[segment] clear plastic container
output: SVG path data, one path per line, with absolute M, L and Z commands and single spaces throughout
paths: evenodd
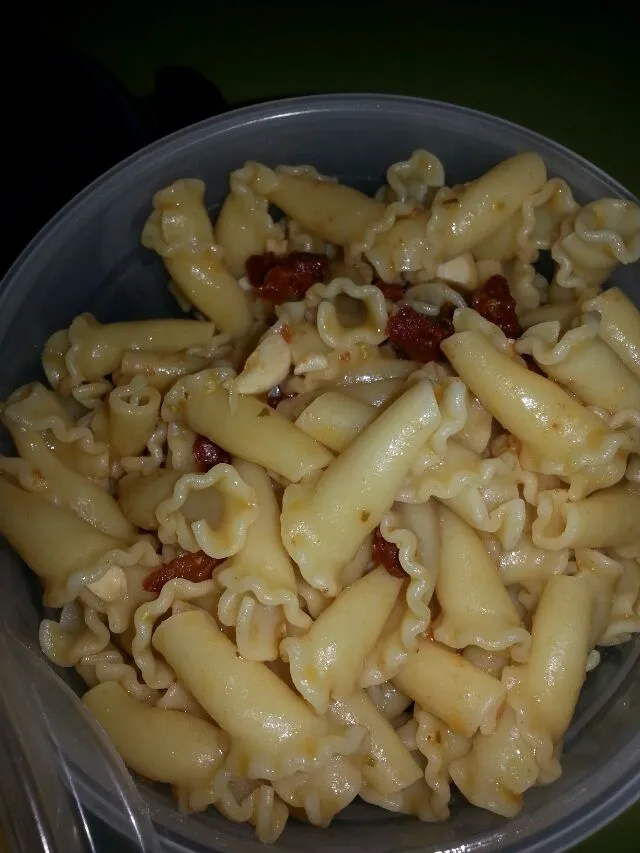
M 439 103 L 390 96 L 352 95 L 293 99 L 244 109 L 201 123 L 154 144 L 117 167 L 80 194 L 43 229 L 10 270 L 0 291 L 0 400 L 16 386 L 42 375 L 38 355 L 46 337 L 82 311 L 91 311 L 102 321 L 169 315 L 177 311 L 156 258 L 140 248 L 139 237 L 154 191 L 182 176 L 204 178 L 213 211 L 226 192 L 228 173 L 249 158 L 270 163 L 311 163 L 323 172 L 370 191 L 380 184 L 386 166 L 421 146 L 435 152 L 446 164 L 448 183 L 469 179 L 514 152 L 534 149 L 543 156 L 550 172 L 568 180 L 580 202 L 603 196 L 632 196 L 603 172 L 563 147 L 515 125 L 470 110 Z M 184 818 L 175 810 L 167 789 L 133 780 L 76 698 L 80 685 L 67 670 L 56 676 L 37 650 L 37 627 L 43 612 L 36 584 L 7 545 L 0 546 L 0 756 L 0 816 L 17 850 L 27 853 L 115 850 L 131 851 L 227 851 L 231 853 L 263 853 L 250 827 L 229 823 L 214 811 Z M 383 853 L 451 851 L 556 853 L 604 825 L 640 795 L 640 674 L 634 667 L 640 653 L 639 640 L 603 654 L 603 663 L 588 678 L 566 744 L 562 778 L 553 785 L 529 791 L 521 814 L 510 822 L 460 802 L 446 824 L 425 824 L 364 805 L 353 805 L 324 832 L 291 821 L 275 848 L 293 853 L 320 851 Z M 634 268 L 621 268 L 614 281 L 640 302 L 640 281 Z

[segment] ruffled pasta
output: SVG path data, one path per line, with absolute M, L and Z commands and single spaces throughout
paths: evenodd
M 305 301 L 308 306 L 316 309 L 316 320 L 319 336 L 326 345 L 333 349 L 341 349 L 348 348 L 360 343 L 376 345 L 385 341 L 388 316 L 384 297 L 380 289 L 372 285 L 358 285 L 346 278 L 335 278 L 328 284 L 315 284 L 307 293 Z

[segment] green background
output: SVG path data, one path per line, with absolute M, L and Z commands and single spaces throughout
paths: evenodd
M 513 120 L 558 140 L 597 164 L 640 196 L 640 137 L 637 38 L 629 13 L 634 4 L 615 3 L 590 13 L 587 5 L 541 2 L 519 6 L 490 3 L 375 3 L 321 2 L 226 3 L 153 0 L 98 1 L 45 3 L 39 19 L 50 33 L 99 60 L 139 96 L 152 92 L 154 69 L 171 63 L 195 67 L 214 81 L 230 104 L 301 94 L 358 91 L 395 93 L 433 98 L 471 106 Z M 640 804 L 575 849 L 576 853 L 599 853 L 613 849 L 618 853 L 637 853 L 640 848 Z

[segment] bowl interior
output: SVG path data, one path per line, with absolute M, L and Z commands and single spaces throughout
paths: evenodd
M 422 147 L 435 152 L 445 164 L 448 184 L 468 180 L 517 151 L 536 150 L 544 157 L 550 173 L 567 179 L 580 202 L 603 196 L 630 196 L 623 188 L 571 152 L 528 131 L 472 111 L 410 99 L 368 96 L 344 96 L 296 100 L 246 109 L 201 124 L 159 142 L 124 163 L 86 190 L 43 230 L 11 270 L 0 292 L 0 400 L 18 385 L 43 376 L 39 358 L 44 340 L 82 311 L 90 311 L 102 322 L 179 315 L 159 259 L 138 244 L 154 191 L 180 177 L 200 177 L 206 182 L 209 206 L 213 214 L 226 194 L 228 173 L 250 158 L 272 165 L 306 163 L 369 192 L 381 185 L 387 165 Z M 632 669 L 640 653 L 640 640 L 604 653 L 602 663 L 588 678 L 567 740 L 561 779 L 549 788 L 536 788 L 527 794 L 522 814 L 508 822 L 459 801 L 448 823 L 428 825 L 361 804 L 352 806 L 323 832 L 292 821 L 276 847 L 286 851 L 343 850 L 393 851 L 514 850 L 558 850 L 599 826 L 640 794 L 640 740 L 637 729 L 640 681 Z M 169 850 L 263 851 L 248 827 L 230 824 L 213 811 L 186 818 L 177 814 L 165 789 L 140 782 L 151 814 Z M 0 617 L 13 635 L 35 647 L 41 608 L 37 587 L 7 545 L 2 545 Z M 108 789 L 102 786 L 74 744 L 72 719 L 60 717 L 59 732 L 90 808 L 126 835 L 127 827 Z M 640 280 L 631 268 L 618 269 L 613 281 L 640 303 Z M 60 673 L 77 690 L 74 674 Z M 11 445 L 2 437 L 3 453 Z

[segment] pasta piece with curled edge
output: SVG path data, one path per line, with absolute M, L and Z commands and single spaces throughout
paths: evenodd
M 177 544 L 186 551 L 194 552 L 201 550 L 211 557 L 223 559 L 238 553 L 245 543 L 248 530 L 258 517 L 258 509 L 253 488 L 247 485 L 233 466 L 222 463 L 214 466 L 206 474 L 185 473 L 175 483 L 171 496 L 158 504 L 155 511 L 158 522 L 158 537 L 163 544 Z
M 39 643 L 44 653 L 51 662 L 59 666 L 68 667 L 76 666 L 83 657 L 100 653 L 109 645 L 110 637 L 109 630 L 97 612 L 77 601 L 64 604 L 58 621 L 43 618 L 39 630 Z
M 61 383 L 62 393 L 67 388 L 85 382 L 95 382 L 117 370 L 120 366 L 124 353 L 129 350 L 150 351 L 164 354 L 181 352 L 192 346 L 202 346 L 208 343 L 214 335 L 215 329 L 213 323 L 181 319 L 161 319 L 102 324 L 89 314 L 82 314 L 74 319 L 68 330 L 68 347 L 64 354 L 67 375 Z
M 392 794 L 408 787 L 422 777 L 422 771 L 406 747 L 389 721 L 376 707 L 365 691 L 357 690 L 347 697 L 335 699 L 331 702 L 328 712 L 329 719 L 346 726 L 361 726 L 367 730 L 368 738 L 365 742 L 367 753 L 361 769 L 363 782 L 381 794 Z
M 135 632 L 131 642 L 131 655 L 146 684 L 151 687 L 159 690 L 166 689 L 176 680 L 176 676 L 167 664 L 155 658 L 152 649 L 152 636 L 158 621 L 175 607 L 177 603 L 184 605 L 192 602 L 209 601 L 219 596 L 220 588 L 215 578 L 194 583 L 182 578 L 174 578 L 164 584 L 157 597 L 140 605 L 134 613 L 134 624 Z
M 601 286 L 610 276 L 618 264 L 632 264 L 640 258 L 640 208 L 632 202 L 622 199 L 603 198 L 588 204 L 562 223 L 561 235 L 551 248 L 551 256 L 558 266 L 554 279 L 558 286 L 580 290 Z
M 342 349 L 351 347 L 359 343 L 374 345 L 380 344 L 385 340 L 388 317 L 384 296 L 378 287 L 371 285 L 359 285 L 346 278 L 334 278 L 329 284 L 314 284 L 305 295 L 305 305 L 316 309 L 316 322 L 319 335 L 323 342 L 333 349 Z
M 287 778 L 273 781 L 275 791 L 290 807 L 303 810 L 310 823 L 316 826 L 327 827 L 335 816 L 349 805 L 357 796 L 361 788 L 362 778 L 359 766 L 360 761 L 356 762 L 350 757 L 335 755 L 317 769 L 296 773 Z
M 130 384 L 117 387 L 108 396 L 109 443 L 112 453 L 120 457 L 138 456 L 143 453 L 150 438 L 158 426 L 159 413 L 162 398 L 158 390 L 149 385 L 144 376 L 134 376 Z
M 268 251 L 284 250 L 285 242 L 283 229 L 281 223 L 275 224 L 269 213 L 267 200 L 254 192 L 250 185 L 253 174 L 252 166 L 248 164 L 229 175 L 230 190 L 223 203 L 215 223 L 215 237 L 223 251 L 225 262 L 232 275 L 237 279 L 245 275 L 245 262 L 250 256 L 262 254 Z
M 315 480 L 288 486 L 284 492 L 281 525 L 283 543 L 307 582 L 330 596 L 338 595 L 341 568 L 356 552 L 364 537 L 374 529 L 390 506 L 399 486 L 420 449 L 439 427 L 442 419 L 431 384 L 427 380 L 415 384 L 387 409 Z
M 636 560 L 626 559 L 620 561 L 623 569 L 615 584 L 612 593 L 612 601 L 606 626 L 597 641 L 599 646 L 610 646 L 626 642 L 635 634 L 640 632 L 640 566 Z
M 153 702 L 154 706 L 160 708 L 167 710 L 178 710 L 203 719 L 210 720 L 209 716 L 189 692 L 177 680 L 170 685 L 160 697 Z
M 444 260 L 460 255 L 472 249 L 507 222 L 529 196 L 541 189 L 546 180 L 546 168 L 540 156 L 531 152 L 516 155 L 501 162 L 477 179 L 454 190 L 444 188 L 437 193 L 433 203 L 431 216 L 427 228 L 428 236 L 432 251 Z
M 196 812 L 203 811 L 212 805 L 228 820 L 238 823 L 249 823 L 255 827 L 258 840 L 264 844 L 275 843 L 284 830 L 289 816 L 289 809 L 276 794 L 273 787 L 269 784 L 247 779 L 230 772 L 224 765 L 209 783 L 192 790 L 180 789 L 176 792 L 182 812 Z
M 138 676 L 134 667 L 126 663 L 120 650 L 110 643 L 104 649 L 99 652 L 84 656 L 77 662 L 75 669 L 89 688 L 94 687 L 99 684 L 110 682 L 118 683 L 127 693 L 141 703 L 154 704 L 158 693 L 138 680 Z
M 205 436 L 231 453 L 285 477 L 294 483 L 325 466 L 334 458 L 330 451 L 299 430 L 282 415 L 249 396 L 236 396 L 232 410 L 228 394 L 215 370 L 207 370 L 178 381 L 165 398 L 161 415 L 168 421 L 182 420 L 197 433 Z
M 396 688 L 389 682 L 385 682 L 380 684 L 369 686 L 366 690 L 367 695 L 380 714 L 389 722 L 393 721 L 409 708 L 412 703 L 411 699 Z
M 394 194 L 398 202 L 414 202 L 424 204 L 431 189 L 444 186 L 445 174 L 443 165 L 435 154 L 423 149 L 415 149 L 408 160 L 395 162 L 386 171 L 387 184 Z
M 247 298 L 234 277 L 225 267 L 221 248 L 215 244 L 213 230 L 204 203 L 204 182 L 193 179 L 177 181 L 153 196 L 153 211 L 143 229 L 141 237 L 142 245 L 157 252 L 161 256 L 171 278 L 181 292 L 202 314 L 210 319 L 223 331 L 235 339 L 243 337 L 251 327 L 251 316 Z
M 546 548 L 538 548 L 532 541 L 529 521 L 525 530 L 517 545 L 511 549 L 504 549 L 498 554 L 497 563 L 502 581 L 505 586 L 517 584 L 532 594 L 536 592 L 554 576 L 564 573 L 568 567 L 570 553 L 569 548 L 552 551 Z
M 289 637 L 283 640 L 280 647 L 282 656 L 289 661 L 291 677 L 298 691 L 320 714 L 326 713 L 332 697 L 348 696 L 353 692 L 367 655 L 372 651 L 394 606 L 403 582 L 389 575 L 383 567 L 378 567 L 346 588 L 316 620 L 303 637 Z
M 284 779 L 299 771 L 304 772 L 320 767 L 334 755 L 351 754 L 357 750 L 365 733 L 362 729 L 333 730 L 325 718 L 317 716 L 303 700 L 262 663 L 244 660 L 238 656 L 236 647 L 220 630 L 211 616 L 203 611 L 196 610 L 172 616 L 161 624 L 154 633 L 153 644 L 176 673 L 178 678 L 212 717 L 230 735 L 231 743 L 228 765 L 231 770 L 249 778 Z
M 365 663 L 360 681 L 361 685 L 366 687 L 383 682 L 395 675 L 403 661 L 417 648 L 418 636 L 425 634 L 429 628 L 431 616 L 429 606 L 435 587 L 439 560 L 439 536 L 437 512 L 433 502 L 417 506 L 394 504 L 392 510 L 383 517 L 379 529 L 384 541 L 396 550 L 401 575 L 408 577 L 409 582 L 404 591 L 404 601 L 397 617 L 392 613 L 380 638 Z
M 516 344 L 516 352 L 531 355 L 547 375 L 573 392 L 586 404 L 601 407 L 612 413 L 627 409 L 640 410 L 640 378 L 634 375 L 603 340 L 597 336 L 597 324 L 586 323 L 562 333 L 560 322 L 556 321 L 541 324 L 528 329 Z
M 494 564 L 489 557 L 483 544 L 472 529 L 447 508 L 441 507 L 439 511 L 440 533 L 440 566 L 435 587 L 441 613 L 433 628 L 434 639 L 450 647 L 461 649 L 473 644 L 491 652 L 511 648 L 511 655 L 520 659 L 527 652 L 530 638 Z
M 286 632 L 287 623 L 301 629 L 308 629 L 312 621 L 299 605 L 294 569 L 280 538 L 280 509 L 269 476 L 261 467 L 237 458 L 234 466 L 245 483 L 254 490 L 258 511 L 257 519 L 248 529 L 244 545 L 236 555 L 230 558 L 218 573 L 217 580 L 224 590 L 218 606 L 218 617 L 222 624 L 236 627 L 236 642 L 243 657 L 255 660 L 272 660 L 277 658 L 279 642 Z
M 451 777 L 449 771 L 450 764 L 468 754 L 472 743 L 469 738 L 453 731 L 439 718 L 416 705 L 414 712 L 414 719 L 417 726 L 415 734 L 416 747 L 426 759 L 426 766 L 424 772 L 425 781 L 433 793 L 431 797 L 431 807 L 437 820 L 446 820 L 449 816 L 449 804 L 451 796 Z
M 108 446 L 103 442 L 98 442 L 90 429 L 86 426 L 75 423 L 60 399 L 55 393 L 39 382 L 34 382 L 19 388 L 10 395 L 0 409 L 4 421 L 8 426 L 11 422 L 23 429 L 43 433 L 43 437 L 51 450 L 64 464 L 85 476 L 99 478 L 107 476 L 109 459 Z
M 116 682 L 106 682 L 90 689 L 83 697 L 83 702 L 102 727 L 128 766 L 133 770 L 146 778 L 190 789 L 204 784 L 211 779 L 224 760 L 225 748 L 225 737 L 212 723 L 179 711 L 159 709 L 140 702 L 129 694 Z
M 527 665 L 505 668 L 502 680 L 508 691 L 507 706 L 494 732 L 487 737 L 476 736 L 470 755 L 451 764 L 451 774 L 457 786 L 472 803 L 507 817 L 515 816 L 522 804 L 522 793 L 535 784 L 547 784 L 557 779 L 561 772 L 557 758 L 558 746 L 570 723 L 585 676 L 587 659 L 590 648 L 591 617 L 594 603 L 587 578 L 562 575 L 553 578 L 546 586 L 533 619 L 530 654 Z M 548 677 L 552 667 L 553 677 Z
M 429 213 L 418 208 L 413 204 L 393 202 L 382 213 L 378 220 L 369 225 L 360 238 L 348 246 L 346 254 L 348 259 L 355 263 L 357 258 L 363 255 L 381 279 L 387 282 L 393 281 L 403 274 L 418 272 L 430 277 L 435 274 L 436 264 L 431 254 L 427 233 Z
M 35 493 L 51 504 L 67 509 L 96 529 L 122 542 L 132 544 L 138 537 L 135 528 L 125 517 L 113 497 L 98 484 L 64 465 L 47 446 L 40 433 L 19 428 L 14 422 L 8 421 L 8 427 L 20 458 L 12 460 L 0 456 L 0 471 L 7 471 L 17 476 L 22 487 L 27 491 Z
M 623 477 L 629 445 L 629 438 L 606 428 L 600 419 L 553 382 L 534 373 L 495 349 L 479 332 L 468 331 L 453 335 L 442 343 L 443 351 L 462 379 L 507 430 L 523 443 L 521 458 L 523 466 L 545 474 L 556 474 L 569 481 L 572 488 L 572 499 L 616 482 Z
M 506 689 L 502 683 L 471 664 L 458 654 L 437 643 L 423 639 L 418 646 L 418 651 L 407 658 L 391 682 L 400 690 L 408 695 L 424 709 L 440 718 L 456 733 L 471 738 L 478 730 L 487 734 L 494 730 L 498 714 L 506 696 Z
M 141 529 L 148 531 L 158 530 L 159 523 L 156 514 L 156 508 L 164 501 L 171 498 L 175 485 L 184 473 L 180 470 L 159 469 L 146 474 L 135 473 L 125 474 L 117 483 L 117 497 L 120 508 L 127 519 Z
M 608 556 L 601 551 L 594 549 L 576 549 L 575 554 L 576 575 L 585 579 L 591 591 L 593 606 L 589 639 L 589 646 L 592 650 L 599 643 L 610 621 L 614 600 L 616 586 L 624 572 L 624 562 Z M 597 655 L 599 660 L 599 653 L 594 649 L 591 654 Z
M 413 815 L 423 822 L 435 822 L 441 819 L 436 814 L 432 806 L 432 793 L 424 779 L 420 779 L 408 787 L 392 794 L 382 795 L 372 786 L 364 784 L 360 792 L 360 797 L 366 802 L 395 813 Z
M 640 490 L 635 484 L 627 483 L 599 491 L 581 500 L 571 501 L 568 491 L 561 489 L 554 489 L 540 493 L 537 509 L 537 516 L 532 525 L 531 538 L 537 547 L 555 551 L 567 548 L 620 548 L 624 546 L 634 546 L 640 543 L 640 533 L 637 520 L 640 513 Z
M 248 357 L 241 372 L 235 379 L 231 380 L 230 387 L 239 394 L 254 394 L 265 393 L 285 380 L 289 373 L 292 363 L 291 350 L 289 345 L 280 334 L 270 334 L 263 338 L 256 348 Z
M 83 585 L 99 580 L 112 566 L 124 567 L 143 562 L 148 566 L 158 565 L 159 559 L 150 543 L 140 539 L 129 547 L 123 542 L 94 528 L 67 509 L 50 504 L 38 496 L 18 488 L 4 476 L 0 474 L 0 532 L 44 584 L 43 600 L 47 606 L 58 607 L 74 599 Z M 39 535 L 34 538 L 33 529 L 39 530 Z
M 640 377 L 640 313 L 632 301 L 619 289 L 614 287 L 585 302 L 582 307 L 587 314 L 594 313 L 598 319 L 597 331 L 599 336 L 609 346 L 636 377 Z

